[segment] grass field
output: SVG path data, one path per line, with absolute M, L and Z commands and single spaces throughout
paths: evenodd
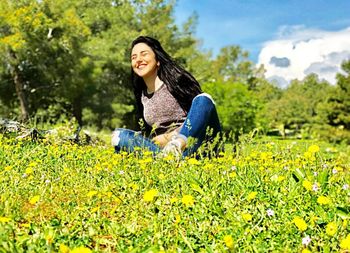
M 229 148 L 217 158 L 197 160 L 192 158 L 177 162 L 170 158 L 154 159 L 148 151 L 140 155 L 114 154 L 111 147 L 101 144 L 81 146 L 44 140 L 40 142 L 20 141 L 0 135 L 0 252 L 226 252 L 350 252 L 350 200 L 349 147 L 336 147 L 326 143 L 307 141 L 280 141 L 267 139 L 246 141 L 238 145 L 235 152 Z

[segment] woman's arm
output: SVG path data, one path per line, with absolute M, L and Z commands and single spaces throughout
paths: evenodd
M 158 135 L 152 139 L 152 140 L 162 148 L 170 141 L 171 141 L 172 137 L 178 133 L 177 129 L 176 131 L 175 129 L 174 131 L 166 133 L 159 135 Z
M 170 132 L 159 135 L 153 138 L 152 140 L 162 148 L 164 148 L 166 144 L 170 142 L 172 140 L 173 136 L 176 136 L 179 132 L 182 126 Z M 181 145 L 181 148 L 182 152 L 185 148 L 186 146 L 186 141 L 181 138 L 178 138 Z

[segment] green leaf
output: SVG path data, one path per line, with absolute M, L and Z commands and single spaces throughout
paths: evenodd
M 329 175 L 328 170 L 323 170 L 319 175 L 319 181 L 321 185 L 322 188 L 324 188 L 324 187 L 328 182 Z
M 295 170 L 293 174 L 292 174 L 294 179 L 295 179 L 296 182 L 298 182 L 303 179 L 305 178 L 305 174 L 298 168 L 296 169 Z
M 336 214 L 343 219 L 350 219 L 350 206 L 346 207 L 337 207 L 336 210 Z

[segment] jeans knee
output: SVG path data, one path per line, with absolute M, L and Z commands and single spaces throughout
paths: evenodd
M 209 94 L 205 93 L 201 93 L 194 98 L 192 102 L 192 106 L 197 106 L 204 110 L 211 112 L 215 107 L 215 103 L 211 96 Z
M 122 146 L 126 145 L 126 141 L 127 142 L 135 136 L 136 132 L 133 131 L 128 129 L 117 128 L 113 131 L 111 141 L 112 146 Z
M 117 129 L 115 129 L 112 134 L 111 138 L 111 142 L 112 146 L 118 146 L 120 142 L 121 138 L 121 130 Z
M 208 102 L 209 99 L 213 105 L 215 105 L 215 101 L 214 100 L 211 96 L 210 94 L 206 93 L 202 93 L 194 97 L 194 101 L 196 99 L 198 100 L 199 98 L 199 100 Z

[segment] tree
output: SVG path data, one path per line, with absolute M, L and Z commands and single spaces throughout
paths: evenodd
M 345 130 L 350 130 L 350 60 L 342 63 L 342 69 L 345 74 L 337 73 L 337 83 L 336 88 L 333 93 L 330 97 L 327 102 L 327 108 L 328 106 L 327 115 L 328 123 L 333 126 L 342 126 Z
M 27 96 L 25 88 L 26 86 L 26 81 L 23 76 L 23 66 L 27 63 L 23 58 L 27 51 L 32 52 L 34 48 L 27 48 L 28 42 L 37 34 L 42 32 L 46 22 L 44 15 L 38 10 L 37 5 L 33 4 L 24 5 L 20 3 L 12 3 L 9 1 L 2 1 L 0 4 L 2 11 L 0 15 L 1 34 L 0 45 L 0 53 L 4 60 L 5 58 L 7 63 L 6 68 L 13 81 L 20 104 L 22 120 L 26 120 L 29 116 L 29 108 Z
M 62 101 L 62 97 L 68 101 L 64 104 L 71 104 L 72 110 L 79 122 L 81 118 L 79 101 L 81 90 L 81 83 L 85 83 L 85 74 L 83 69 L 88 65 L 81 64 L 85 56 L 81 48 L 81 42 L 89 35 L 90 31 L 78 17 L 74 8 L 74 3 L 69 4 L 61 0 L 54 1 L 50 0 L 42 1 L 21 1 L 15 2 L 7 0 L 1 2 L 2 11 L 1 20 L 1 28 L 0 53 L 3 57 L 2 66 L 9 66 L 2 69 L 4 76 L 9 72 L 15 85 L 18 98 L 20 102 L 22 119 L 27 120 L 30 114 L 34 114 L 40 107 L 46 107 L 52 102 Z
M 342 69 L 344 73 L 337 73 L 337 82 L 336 86 L 331 89 L 328 93 L 328 97 L 324 101 L 318 105 L 317 109 L 319 124 L 319 133 L 322 137 L 332 141 L 339 142 L 346 141 L 344 142 L 350 143 L 350 61 L 344 61 L 342 64 Z
M 213 96 L 222 126 L 225 132 L 232 132 L 236 140 L 241 133 L 247 133 L 256 127 L 255 120 L 256 114 L 259 108 L 259 104 L 258 100 L 254 96 L 253 92 L 248 89 L 247 85 L 240 83 L 217 82 L 213 83 L 206 83 L 203 88 L 205 92 L 207 92 Z
M 246 83 L 248 86 L 250 81 L 254 76 L 254 67 L 252 62 L 248 58 L 249 55 L 248 52 L 244 51 L 238 46 L 228 46 L 221 49 L 220 52 L 216 58 L 212 63 L 212 67 L 213 75 L 216 80 L 220 82 L 224 81 L 225 82 L 239 82 Z
M 317 110 L 317 106 L 326 99 L 331 88 L 330 84 L 327 82 L 318 80 L 317 75 L 311 74 L 301 81 L 295 80 L 290 83 L 286 90 L 284 90 L 280 98 L 274 99 L 267 105 L 268 117 L 273 127 L 279 127 L 282 129 L 286 129 L 301 130 L 303 127 L 317 124 L 318 119 Z
M 259 102 L 259 109 L 256 114 L 256 126 L 261 130 L 266 132 L 271 129 L 270 112 L 270 103 L 274 103 L 271 101 L 277 101 L 282 97 L 283 91 L 277 86 L 260 77 L 255 77 L 255 86 L 252 90 L 254 95 Z

